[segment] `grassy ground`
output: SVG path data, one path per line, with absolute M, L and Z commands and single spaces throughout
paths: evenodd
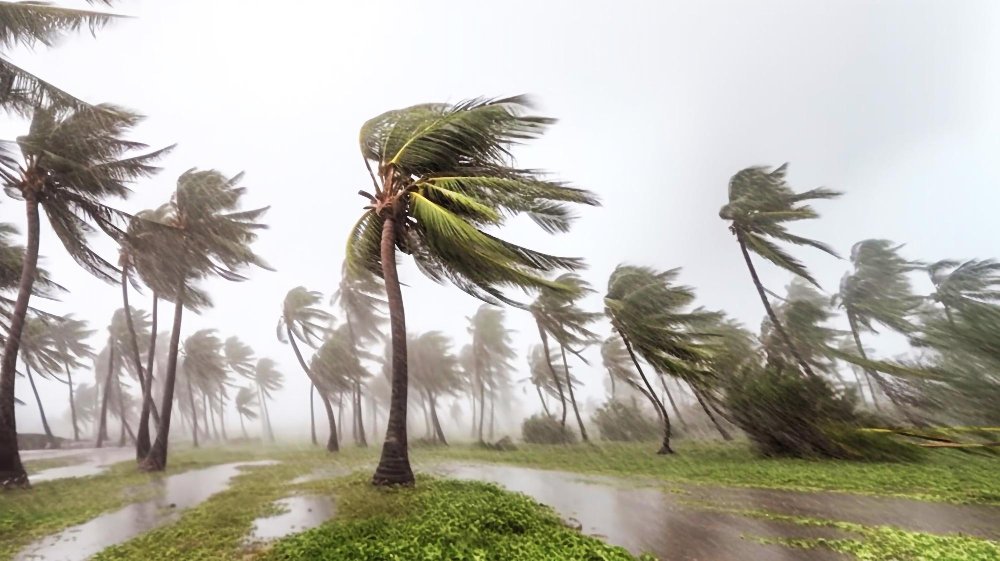
M 520 445 L 517 451 L 499 452 L 472 446 L 453 446 L 448 448 L 416 449 L 413 454 L 416 462 L 446 460 L 504 463 L 577 472 L 650 477 L 673 481 L 798 490 L 825 490 L 912 498 L 921 500 L 969 504 L 1000 504 L 1000 456 L 963 453 L 955 450 L 936 450 L 926 455 L 923 461 L 912 463 L 892 463 L 758 458 L 744 445 L 703 444 L 679 441 L 674 456 L 656 456 L 656 444 L 613 444 L 557 446 Z

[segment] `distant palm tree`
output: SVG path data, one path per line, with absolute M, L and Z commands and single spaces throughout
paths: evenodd
M 59 356 L 51 330 L 46 320 L 29 316 L 26 320 L 20 347 L 21 359 L 36 401 L 44 431 L 50 446 L 57 447 L 57 441 L 49 425 L 37 388 L 32 371 L 45 378 L 60 369 Z
M 157 169 L 151 164 L 168 149 L 137 155 L 131 155 L 146 146 L 126 140 L 122 136 L 141 120 L 138 116 L 109 104 L 70 111 L 61 109 L 35 109 L 28 135 L 20 137 L 18 143 L 22 156 L 21 161 L 11 157 L 0 158 L 0 179 L 9 195 L 24 201 L 27 225 L 27 245 L 18 293 L 12 314 L 9 334 L 5 342 L 0 377 L 0 484 L 7 487 L 27 485 L 27 477 L 21 464 L 17 447 L 13 405 L 14 375 L 24 321 L 36 276 L 40 230 L 39 208 L 44 209 L 51 226 L 67 251 L 82 267 L 101 279 L 113 281 L 118 277 L 116 268 L 92 249 L 86 235 L 97 227 L 108 234 L 117 237 L 122 233 L 114 221 L 121 214 L 104 204 L 105 199 L 126 197 L 129 193 L 126 182 L 153 174 Z
M 616 399 L 617 382 L 621 382 L 638 392 L 653 404 L 657 416 L 661 416 L 661 411 L 655 405 L 655 400 L 647 390 L 633 365 L 629 352 L 626 348 L 620 336 L 612 335 L 604 340 L 601 347 L 602 364 L 608 372 L 612 392 L 611 399 Z
M 466 292 L 487 302 L 513 302 L 501 292 L 506 287 L 536 288 L 557 285 L 544 278 L 552 269 L 580 269 L 582 261 L 551 256 L 506 242 L 485 232 L 482 228 L 503 226 L 506 216 L 526 214 L 548 232 L 567 231 L 573 217 L 567 203 L 598 204 L 594 194 L 543 179 L 538 172 L 513 167 L 509 150 L 514 143 L 540 136 L 553 120 L 526 114 L 531 105 L 525 96 L 491 100 L 473 100 L 454 104 L 424 104 L 385 113 L 365 122 L 360 134 L 362 155 L 374 185 L 374 193 L 362 193 L 371 203 L 350 233 L 346 265 L 351 274 L 372 274 L 384 278 L 392 333 L 392 394 L 388 425 L 380 461 L 373 477 L 374 484 L 412 484 L 414 480 L 408 457 L 406 422 L 408 378 L 404 308 L 396 264 L 396 247 L 412 256 L 423 272 L 439 282 L 448 280 Z
M 742 170 L 732 177 L 729 184 L 729 201 L 720 211 L 720 218 L 730 221 L 730 230 L 736 237 L 752 279 L 767 313 L 775 329 L 806 375 L 816 376 L 809 365 L 800 355 L 800 350 L 794 347 L 788 334 L 776 316 L 767 297 L 766 290 L 759 278 L 750 257 L 751 252 L 815 285 L 819 286 L 803 264 L 779 246 L 778 242 L 810 246 L 837 257 L 836 252 L 826 244 L 790 233 L 785 224 L 793 221 L 816 218 L 820 216 L 811 207 L 802 203 L 813 200 L 838 198 L 841 193 L 823 188 L 796 193 L 786 184 L 787 163 L 770 171 L 762 167 L 753 167 Z
M 283 376 L 277 369 L 275 361 L 269 358 L 262 358 L 258 360 L 254 373 L 254 380 L 257 386 L 259 394 L 259 400 L 263 413 L 263 420 L 268 437 L 271 442 L 275 441 L 274 434 L 269 415 L 267 405 L 267 400 L 272 397 L 273 392 L 280 390 L 283 386 Z
M 553 380 L 558 381 L 562 377 L 558 374 L 553 377 L 549 371 L 555 369 L 552 365 L 547 363 L 543 346 L 541 344 L 532 346 L 528 354 L 528 361 L 530 376 L 527 380 L 534 386 L 541 403 L 544 414 L 550 417 L 552 416 L 546 400 L 544 396 L 548 395 L 553 398 L 558 398 L 558 392 Z
M 329 400 L 334 395 L 354 394 L 357 382 L 370 376 L 361 363 L 348 327 L 346 324 L 329 332 L 326 339 L 313 356 L 308 368 L 322 397 L 324 394 Z M 330 434 L 327 446 L 330 450 L 340 449 L 336 420 L 332 415 L 332 407 L 328 412 L 330 427 Z
M 638 361 L 637 353 L 657 372 L 688 380 L 697 380 L 708 375 L 707 363 L 712 356 L 703 334 L 696 329 L 718 319 L 718 315 L 701 309 L 687 310 L 695 298 L 693 288 L 675 284 L 680 269 L 657 271 L 644 267 L 619 265 L 609 278 L 607 292 L 604 300 L 606 313 L 614 330 L 621 338 L 643 383 L 644 395 L 652 402 L 664 424 L 664 436 L 659 454 L 673 453 L 670 443 L 671 427 L 667 411 Z
M 69 398 L 71 418 L 75 441 L 79 441 L 79 430 L 74 395 L 74 386 L 72 376 L 72 370 L 84 367 L 83 359 L 93 358 L 94 349 L 86 342 L 96 331 L 88 329 L 87 321 L 76 319 L 70 314 L 55 321 L 50 322 L 49 327 L 54 347 L 67 378 L 66 382 L 69 389 Z
M 437 412 L 437 400 L 442 396 L 456 393 L 460 386 L 460 374 L 457 357 L 451 353 L 451 340 L 440 331 L 431 331 L 411 338 L 408 349 L 413 383 L 416 389 L 426 397 L 432 428 L 432 438 L 442 444 L 448 445 Z
M 511 331 L 504 326 L 505 313 L 502 309 L 489 304 L 482 304 L 469 320 L 470 324 L 467 329 L 472 336 L 472 353 L 474 364 L 475 383 L 479 394 L 479 405 L 478 440 L 484 441 L 484 425 L 486 413 L 486 397 L 488 389 L 491 405 L 491 417 L 493 409 L 492 405 L 495 400 L 496 390 L 505 382 L 505 378 L 513 368 L 511 361 L 517 355 L 512 345 Z
M 318 390 L 322 402 L 326 411 L 330 428 L 330 436 L 327 443 L 327 450 L 333 452 L 339 450 L 339 443 L 336 436 L 337 426 L 331 403 L 331 395 L 310 369 L 298 346 L 298 341 L 314 348 L 320 344 L 328 333 L 333 316 L 316 306 L 324 299 L 319 292 L 310 291 L 300 286 L 289 290 L 284 300 L 276 332 L 279 341 L 290 344 L 300 366 L 314 387 Z
M 244 422 L 244 418 L 253 421 L 258 417 L 257 409 L 258 403 L 258 394 L 254 389 L 247 387 L 240 387 L 236 395 L 235 400 L 236 408 L 240 421 L 242 432 L 245 439 L 249 438 Z
M 209 298 L 194 285 L 197 280 L 210 276 L 218 276 L 229 281 L 245 281 L 243 271 L 250 266 L 270 268 L 250 247 L 256 239 L 257 231 L 267 227 L 259 222 L 268 207 L 241 211 L 240 203 L 247 189 L 239 186 L 243 174 L 228 178 L 216 170 L 189 170 L 180 176 L 168 210 L 161 217 L 168 228 L 159 228 L 157 256 L 170 266 L 162 267 L 161 276 L 155 279 L 144 279 L 159 297 L 174 301 L 174 315 L 160 411 L 161 419 L 156 439 L 146 459 L 139 466 L 148 472 L 166 469 L 171 409 L 173 404 L 181 326 L 184 306 L 196 310 L 210 305 Z
M 183 348 L 184 362 L 184 369 L 188 383 L 201 393 L 206 431 L 209 422 L 207 418 L 215 407 L 215 403 L 222 399 L 225 386 L 229 382 L 227 364 L 222 353 L 223 345 L 215 329 L 202 329 L 191 335 L 185 340 Z M 194 399 L 193 392 L 189 389 L 192 394 L 190 399 Z M 195 441 L 197 446 L 197 437 Z
M 1000 303 L 1000 262 L 991 259 L 981 260 L 972 260 L 963 262 L 952 260 L 942 260 L 929 265 L 928 271 L 935 290 L 931 296 L 932 300 L 941 304 L 950 322 L 954 323 L 954 310 L 961 310 L 968 305 Z

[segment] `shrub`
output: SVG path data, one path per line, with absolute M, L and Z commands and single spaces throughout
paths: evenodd
M 522 428 L 522 437 L 525 442 L 537 444 L 570 444 L 575 442 L 576 438 L 574 433 L 568 428 L 561 425 L 557 420 L 550 416 L 540 415 L 533 415 L 523 421 Z
M 630 442 L 656 440 L 660 435 L 660 428 L 656 420 L 646 415 L 634 404 L 630 405 L 617 400 L 610 400 L 596 411 L 592 419 L 597 426 L 603 439 L 611 441 Z

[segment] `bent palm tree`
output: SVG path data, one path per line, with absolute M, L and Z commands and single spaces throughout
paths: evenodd
M 488 391 L 491 403 L 495 400 L 496 389 L 504 383 L 507 375 L 513 368 L 511 360 L 517 355 L 512 345 L 511 331 L 504 326 L 505 311 L 490 304 L 483 304 L 469 320 L 471 325 L 467 328 L 472 337 L 471 350 L 472 354 L 474 383 L 479 395 L 479 418 L 477 435 L 480 442 L 484 442 L 484 428 L 486 412 L 486 397 Z
M 27 317 L 22 337 L 20 349 L 22 363 L 24 367 L 26 376 L 29 381 L 39 412 L 44 432 L 51 447 L 57 447 L 57 441 L 49 425 L 35 381 L 33 371 L 43 378 L 47 378 L 60 368 L 59 357 L 52 332 L 47 321 L 34 317 Z
M 836 252 L 824 243 L 789 233 L 785 223 L 799 220 L 817 218 L 818 214 L 809 206 L 801 203 L 813 200 L 838 198 L 841 193 L 823 188 L 813 189 L 797 194 L 786 184 L 785 177 L 788 164 L 784 164 L 771 171 L 761 167 L 753 167 L 742 170 L 732 177 L 729 184 L 729 202 L 720 209 L 720 218 L 730 221 L 730 230 L 736 237 L 752 279 L 767 313 L 777 332 L 806 375 L 815 376 L 808 363 L 803 359 L 775 314 L 751 260 L 751 252 L 815 285 L 819 286 L 803 264 L 779 246 L 778 242 L 810 246 L 837 257 Z
M 412 338 L 408 349 L 409 355 L 408 359 L 412 367 L 412 377 L 415 388 L 425 396 L 433 431 L 432 438 L 442 444 L 448 445 L 437 413 L 437 399 L 443 395 L 453 394 L 460 386 L 460 372 L 457 358 L 451 353 L 451 340 L 441 332 L 431 331 Z
M 249 437 L 245 427 L 244 418 L 251 421 L 255 420 L 258 416 L 257 410 L 258 402 L 258 395 L 252 388 L 246 387 L 240 387 L 235 397 L 235 402 L 236 408 L 240 421 L 241 428 L 244 439 L 248 439 Z
M 94 351 L 87 341 L 96 331 L 88 329 L 87 321 L 75 319 L 71 314 L 50 323 L 50 329 L 54 346 L 60 363 L 66 376 L 66 382 L 69 389 L 69 399 L 71 419 L 75 441 L 79 441 L 79 430 L 74 395 L 74 386 L 72 376 L 73 370 L 84 366 L 83 359 L 93 358 Z
M 488 302 L 512 302 L 501 290 L 506 287 L 567 289 L 545 279 L 545 275 L 556 269 L 579 269 L 583 261 L 543 254 L 505 241 L 484 232 L 481 228 L 502 226 L 508 216 L 526 214 L 548 232 L 567 232 L 573 217 L 567 203 L 598 204 L 594 194 L 544 179 L 537 172 L 512 166 L 509 150 L 514 143 L 539 137 L 553 120 L 526 114 L 531 105 L 525 96 L 491 100 L 473 100 L 454 104 L 424 104 L 385 113 L 366 122 L 360 132 L 361 152 L 374 184 L 374 193 L 362 193 L 371 202 L 349 236 L 346 267 L 353 274 L 371 273 L 384 279 L 390 318 L 392 341 L 392 392 L 389 419 L 380 461 L 373 477 L 374 484 L 413 484 L 413 477 L 408 458 L 406 423 L 408 378 L 404 308 L 396 264 L 396 248 L 412 256 L 423 272 L 438 282 L 449 281 L 471 295 Z
M 0 484 L 6 487 L 27 485 L 27 478 L 18 454 L 13 406 L 14 374 L 22 330 L 36 274 L 40 231 L 39 207 L 44 210 L 54 231 L 71 257 L 86 270 L 103 280 L 115 282 L 118 269 L 91 248 L 86 236 L 97 227 L 112 237 L 118 238 L 122 232 L 115 222 L 120 214 L 102 202 L 109 198 L 126 198 L 130 192 L 126 182 L 158 171 L 150 164 L 170 148 L 133 156 L 134 151 L 146 149 L 145 145 L 124 139 L 123 135 L 139 122 L 139 116 L 112 106 L 104 105 L 71 111 L 52 109 L 35 109 L 28 134 L 19 138 L 18 143 L 23 157 L 21 163 L 8 159 L 0 160 L 0 177 L 8 194 L 24 202 L 27 222 L 27 245 L 17 299 L 13 309 L 9 335 L 5 341 L 2 365 L 0 369 Z
M 272 393 L 280 390 L 283 386 L 283 376 L 277 369 L 275 361 L 269 358 L 262 358 L 258 360 L 254 373 L 254 380 L 257 386 L 259 394 L 259 401 L 263 413 L 262 418 L 268 437 L 271 442 L 275 441 L 273 429 L 271 423 L 267 406 L 267 400 L 273 397 Z
M 952 260 L 944 260 L 934 263 L 927 268 L 935 290 L 931 296 L 932 300 L 941 304 L 949 321 L 954 323 L 954 310 L 959 309 L 971 304 L 993 304 L 1000 303 L 1000 262 L 990 259 L 985 260 L 971 260 L 964 262 Z

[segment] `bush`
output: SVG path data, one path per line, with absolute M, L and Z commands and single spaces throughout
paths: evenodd
M 611 441 L 626 442 L 648 441 L 657 439 L 661 434 L 661 430 L 656 420 L 646 415 L 634 404 L 630 405 L 617 400 L 610 400 L 596 411 L 592 419 L 597 426 L 603 439 Z
M 893 440 L 885 435 L 857 431 L 864 419 L 856 413 L 853 394 L 838 394 L 824 379 L 803 376 L 796 370 L 753 369 L 735 377 L 726 391 L 726 404 L 734 421 L 751 439 L 759 453 L 766 456 L 817 457 L 886 461 L 915 459 L 920 453 L 915 447 Z
M 570 444 L 576 441 L 575 434 L 568 428 L 562 426 L 557 420 L 550 416 L 538 415 L 533 415 L 523 421 L 522 428 L 522 437 L 525 442 L 537 444 Z

